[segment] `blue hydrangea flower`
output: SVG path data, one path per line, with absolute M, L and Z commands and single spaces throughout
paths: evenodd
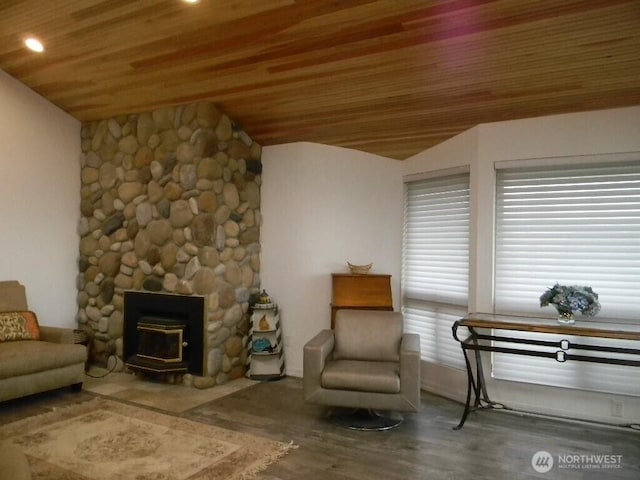
M 559 311 L 568 312 L 580 312 L 585 315 L 590 316 L 596 315 L 600 310 L 600 304 L 598 300 L 598 294 L 593 291 L 591 287 L 585 286 L 565 286 L 558 283 L 543 293 L 540 298 L 540 303 L 541 307 L 552 305 Z

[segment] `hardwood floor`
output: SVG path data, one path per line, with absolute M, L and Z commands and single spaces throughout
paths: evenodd
M 303 404 L 301 380 L 293 378 L 286 378 L 276 382 L 259 383 L 179 413 L 181 417 L 295 444 L 299 447 L 257 476 L 262 480 L 282 480 L 435 479 L 595 479 L 628 480 L 640 478 L 640 432 L 628 429 L 613 428 L 527 416 L 497 411 L 486 411 L 471 414 L 462 431 L 453 431 L 462 411 L 462 406 L 448 400 L 423 392 L 421 412 L 416 414 L 406 414 L 404 423 L 391 431 L 377 432 L 352 431 L 335 426 L 326 420 L 326 408 Z M 90 399 L 96 394 L 86 391 L 76 394 L 64 390 L 0 404 L 0 424 Z M 537 473 L 531 463 L 532 455 L 541 450 L 549 452 L 556 462 L 548 473 Z M 621 464 L 609 468 L 598 468 L 596 455 L 621 455 Z

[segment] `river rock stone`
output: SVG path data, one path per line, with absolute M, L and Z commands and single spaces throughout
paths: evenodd
M 251 227 L 246 230 L 240 234 L 240 243 L 243 245 L 247 245 L 253 243 L 257 243 L 259 240 L 259 235 L 260 233 L 258 227 Z
M 196 152 L 196 147 L 188 142 L 183 142 L 178 145 L 176 153 L 176 157 L 179 163 L 184 164 L 189 164 L 193 161 L 196 156 L 197 150 Z
M 184 277 L 188 280 L 192 279 L 196 273 L 201 267 L 198 257 L 192 257 L 189 261 L 186 266 Z
M 81 180 L 83 184 L 89 184 L 98 181 L 99 177 L 99 170 L 95 168 L 86 167 L 81 170 Z
M 224 315 L 223 320 L 223 325 L 228 327 L 232 327 L 238 323 L 242 317 L 243 314 L 242 309 L 239 304 L 236 303 L 227 310 Z
M 150 242 L 155 245 L 162 246 L 171 238 L 172 234 L 172 229 L 171 224 L 169 220 L 163 219 L 151 221 L 147 226 L 147 230 L 149 237 Z
M 232 210 L 238 207 L 240 203 L 240 200 L 237 187 L 232 183 L 226 183 L 223 188 L 223 193 L 224 203 Z
M 128 251 L 122 255 L 121 259 L 121 263 L 131 268 L 135 268 L 138 264 L 138 260 L 136 254 L 132 251 Z
M 175 228 L 181 228 L 191 224 L 194 216 L 190 206 L 189 202 L 184 200 L 177 200 L 171 204 L 170 211 L 170 217 L 171 225 Z
M 82 238 L 81 238 L 79 246 L 80 252 L 82 255 L 89 256 L 95 253 L 98 248 L 98 240 L 91 236 L 87 236 Z
M 142 184 L 135 182 L 126 182 L 121 184 L 118 188 L 118 195 L 122 202 L 126 204 L 132 202 L 135 197 L 139 196 L 142 192 Z
M 160 250 L 158 246 L 152 245 L 149 249 L 147 253 L 147 260 L 150 264 L 154 266 L 154 271 L 157 267 L 157 265 L 161 260 Z M 159 271 L 155 274 L 161 275 L 165 272 Z
M 138 147 L 138 142 L 136 138 L 132 135 L 128 135 L 120 140 L 118 144 L 119 150 L 126 154 L 133 154 L 137 151 Z
M 194 218 L 191 228 L 193 235 L 193 240 L 199 247 L 212 246 L 214 242 L 214 234 L 215 224 L 213 216 L 210 214 L 200 214 Z
M 216 280 L 216 284 L 215 289 L 217 290 L 219 299 L 219 306 L 224 309 L 232 307 L 235 303 L 235 289 L 231 285 L 224 281 Z
M 177 262 L 177 258 L 178 246 L 174 243 L 169 242 L 161 248 L 160 257 L 160 261 L 163 267 L 166 271 L 170 271 L 174 267 Z
M 146 258 L 149 249 L 151 245 L 151 241 L 150 236 L 147 230 L 140 230 L 135 238 L 134 245 L 134 250 L 138 258 Z
M 101 272 L 110 277 L 116 275 L 120 269 L 120 257 L 119 253 L 113 252 L 107 252 L 100 258 L 98 266 Z
M 104 189 L 109 189 L 115 185 L 117 178 L 116 168 L 113 164 L 109 163 L 105 163 L 100 166 L 99 172 L 99 180 L 100 186 Z
M 181 198 L 183 191 L 182 187 L 177 183 L 172 181 L 167 183 L 164 187 L 164 193 L 167 200 L 173 201 Z
M 158 292 L 162 290 L 162 279 L 159 278 L 154 276 L 148 276 L 143 282 L 143 288 L 146 290 L 153 292 Z
M 122 134 L 122 129 L 120 125 L 117 121 L 116 119 L 112 118 L 107 121 L 107 125 L 109 133 L 116 139 L 120 138 Z
M 160 130 L 173 129 L 174 111 L 174 107 L 165 107 L 163 108 L 157 109 L 152 112 L 152 118 L 156 127 Z
M 183 295 L 192 295 L 193 293 L 193 289 L 191 283 L 183 278 L 179 280 L 177 285 L 176 288 L 176 292 Z
M 243 193 L 245 199 L 251 209 L 256 209 L 260 207 L 260 189 L 258 185 L 254 182 L 248 182 L 245 186 Z
M 171 203 L 168 199 L 162 199 L 156 204 L 156 208 L 160 216 L 167 219 L 170 217 Z
M 134 157 L 133 164 L 136 169 L 141 169 L 145 167 L 149 167 L 154 160 L 154 155 L 153 150 L 149 147 L 145 145 L 141 147 L 137 152 Z M 151 172 L 150 168 L 146 168 L 148 173 L 145 178 L 141 176 L 140 179 L 143 183 L 149 180 L 151 176 Z
M 214 272 L 211 268 L 200 268 L 195 274 L 193 278 L 193 282 L 194 290 L 197 294 L 202 295 L 206 295 L 210 294 L 214 292 L 216 276 Z
M 125 289 L 129 289 L 132 287 L 133 283 L 132 278 L 129 276 L 120 273 L 117 274 L 114 280 L 114 284 L 116 288 Z
M 242 338 L 237 336 L 233 336 L 228 338 L 224 345 L 225 353 L 230 357 L 238 357 L 243 349 Z
M 242 283 L 242 273 L 240 268 L 236 262 L 231 261 L 225 264 L 227 268 L 225 272 L 224 277 L 227 282 L 234 287 L 239 287 Z
M 247 171 L 252 173 L 256 175 L 260 175 L 262 172 L 262 165 L 261 161 L 253 158 L 249 158 L 251 159 L 246 159 L 246 167 Z
M 98 168 L 100 167 L 102 163 L 102 158 L 97 155 L 95 151 L 91 150 L 92 151 L 87 152 L 85 159 L 86 161 L 86 165 L 89 167 Z
M 215 129 L 215 133 L 218 140 L 223 141 L 227 141 L 231 139 L 233 131 L 232 128 L 232 123 L 229 117 L 223 114 L 220 119 Z
M 201 265 L 211 267 L 216 267 L 220 263 L 219 254 L 215 248 L 206 246 L 200 249 L 199 253 L 199 257 Z
M 172 273 L 168 273 L 168 274 L 164 276 L 163 283 L 163 289 L 169 292 L 175 292 L 175 291 L 177 287 L 178 279 L 177 275 L 176 275 Z
M 240 229 L 239 224 L 232 220 L 228 220 L 224 223 L 223 227 L 224 227 L 225 234 L 227 238 L 232 237 L 237 237 L 240 232 Z
M 150 137 L 155 133 L 156 129 L 152 116 L 149 112 L 145 112 L 138 115 L 137 126 L 137 139 L 140 145 L 146 145 L 149 141 Z
M 202 127 L 209 128 L 214 128 L 217 124 L 221 116 L 220 112 L 215 106 L 215 105 L 209 102 L 199 102 L 196 107 L 196 117 L 198 125 Z
M 153 217 L 153 206 L 149 202 L 144 202 L 137 205 L 136 210 L 136 215 L 135 217 L 138 225 L 143 227 L 147 225 L 151 221 Z

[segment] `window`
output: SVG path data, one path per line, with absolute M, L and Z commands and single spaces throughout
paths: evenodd
M 421 356 L 424 360 L 464 369 L 464 361 L 459 344 L 453 339 L 451 329 L 452 323 L 467 314 L 469 255 L 469 174 L 465 172 L 415 181 L 406 182 L 402 289 L 404 318 L 407 331 L 421 334 Z
M 588 285 L 599 295 L 602 308 L 596 319 L 607 318 L 637 319 L 640 308 L 640 161 L 633 162 L 501 169 L 497 171 L 494 304 L 496 313 L 519 313 L 556 316 L 552 307 L 540 308 L 539 296 L 554 283 Z M 559 364 L 553 360 L 494 354 L 494 376 L 498 378 L 640 396 L 640 386 L 634 368 L 571 362 Z M 616 341 L 616 345 L 634 347 L 633 342 Z M 577 322 L 589 321 L 589 317 L 579 316 Z

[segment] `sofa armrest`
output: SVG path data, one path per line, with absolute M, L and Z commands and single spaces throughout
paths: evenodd
M 44 326 L 40 325 L 40 340 L 55 343 L 73 344 L 75 341 L 74 333 L 73 329 L 69 328 L 60 327 Z
M 334 331 L 327 329 L 320 332 L 305 344 L 303 352 L 303 389 L 305 398 L 308 398 L 314 392 L 321 387 L 321 375 L 327 359 L 334 349 Z
M 400 368 L 401 390 L 406 399 L 414 406 L 416 411 L 420 408 L 421 365 L 420 352 L 420 338 L 418 334 L 408 333 L 404 333 L 402 337 L 400 356 Z

